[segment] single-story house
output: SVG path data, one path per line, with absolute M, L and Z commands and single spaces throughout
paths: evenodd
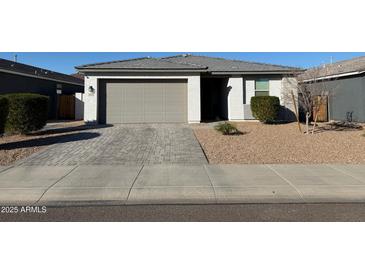
M 326 100 L 323 100 L 323 104 L 320 109 L 320 121 L 327 121 L 331 120 L 336 121 L 342 121 L 365 122 L 365 56 L 362 56 L 348 60 L 337 62 L 330 64 L 326 64 L 320 67 L 309 69 L 302 74 L 299 78 L 302 83 L 309 85 L 317 85 L 319 88 L 313 88 L 314 91 L 322 89 L 326 89 Z
M 49 98 L 49 119 L 83 119 L 83 103 L 84 83 L 83 79 L 77 78 L 70 75 L 60 73 L 41 68 L 28 65 L 4 59 L 0 59 L 0 95 L 12 93 L 35 93 L 48 96 Z
M 220 120 L 226 120 L 237 121 L 254 119 L 250 107 L 250 100 L 253 95 L 269 95 L 278 96 L 281 100 L 281 104 L 288 110 L 286 114 L 288 119 L 292 119 L 293 104 L 291 100 L 286 100 L 283 94 L 296 88 L 288 84 L 293 76 L 300 69 L 291 67 L 202 56 L 184 54 L 176 56 L 160 58 L 142 58 L 83 65 L 75 68 L 85 75 L 85 92 L 84 101 L 85 107 L 84 118 L 85 122 L 97 122 L 102 124 L 133 123 L 160 123 L 179 122 L 198 123 L 203 121 Z

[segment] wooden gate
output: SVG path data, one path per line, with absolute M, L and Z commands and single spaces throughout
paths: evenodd
M 327 122 L 328 120 L 328 97 L 326 96 L 316 96 L 314 99 L 314 103 L 313 114 L 312 118 L 314 121 L 316 114 L 316 113 L 317 108 L 318 110 L 317 122 Z
M 74 95 L 59 95 L 58 100 L 58 119 L 74 120 L 75 118 L 75 99 Z

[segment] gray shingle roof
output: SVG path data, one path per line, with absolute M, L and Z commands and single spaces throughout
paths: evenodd
M 287 71 L 298 70 L 298 68 L 277 65 L 261 63 L 254 62 L 250 62 L 238 60 L 230 60 L 222 58 L 202 56 L 192 55 L 181 55 L 177 56 L 162 58 L 163 60 L 167 60 L 173 62 L 177 62 L 185 64 L 193 64 L 200 65 L 208 67 L 208 71 L 215 72 L 227 72 L 225 71 L 234 72 L 249 72 L 256 71 L 254 72 L 273 71 Z
M 72 84 L 80 85 L 84 85 L 84 80 L 74 77 L 70 75 L 60 73 L 45 69 L 24 64 L 0 58 L 0 70 L 11 73 L 15 73 L 20 74 L 26 76 L 40 78 L 54 81 L 65 82 Z
M 158 58 L 153 58 L 145 57 L 143 58 L 131 59 L 108 62 L 98 63 L 85 65 L 76 67 L 76 68 L 81 70 L 84 69 L 124 69 L 129 70 L 127 69 L 144 70 L 197 70 L 206 69 L 206 67 L 192 64 L 183 64 L 175 62 L 171 62 L 163 60 Z
M 342 61 L 333 63 L 334 64 L 327 64 L 320 67 L 316 67 L 311 69 L 308 69 L 307 71 L 300 75 L 301 80 L 308 80 L 312 79 L 315 74 L 315 78 L 322 77 L 331 76 L 348 73 L 357 72 L 361 72 L 365 71 L 365 56 L 360 56 L 362 57 L 358 57 L 351 59 Z
M 301 70 L 297 68 L 277 65 L 261 63 L 249 62 L 237 60 L 231 60 L 220 58 L 183 54 L 185 55 L 181 55 L 161 58 L 143 58 L 115 61 L 85 65 L 76 67 L 79 71 L 86 70 L 93 70 L 91 69 L 100 70 L 107 69 L 130 70 L 186 70 L 190 71 L 198 70 L 208 72 L 290 72 L 294 70 Z

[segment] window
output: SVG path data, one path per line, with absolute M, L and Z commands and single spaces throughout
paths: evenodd
M 260 79 L 255 81 L 255 96 L 269 96 L 269 80 L 264 79 Z

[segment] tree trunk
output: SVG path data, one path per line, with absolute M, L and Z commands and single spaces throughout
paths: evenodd
M 306 134 L 309 134 L 309 122 L 310 114 L 308 111 L 306 114 Z
M 317 123 L 318 113 L 320 109 L 320 107 L 322 103 L 322 97 L 319 97 L 319 101 L 317 100 L 315 107 L 315 113 L 314 122 L 312 130 L 312 132 L 310 133 L 314 134 L 314 131 Z
M 302 133 L 302 131 L 299 119 L 298 111 L 295 98 L 294 93 L 291 89 L 291 92 L 292 100 L 295 112 L 295 114 L 298 126 L 300 133 Z
M 313 126 L 312 131 L 311 133 L 314 134 L 314 131 L 316 126 L 318 114 L 318 112 L 317 110 L 315 117 Z

